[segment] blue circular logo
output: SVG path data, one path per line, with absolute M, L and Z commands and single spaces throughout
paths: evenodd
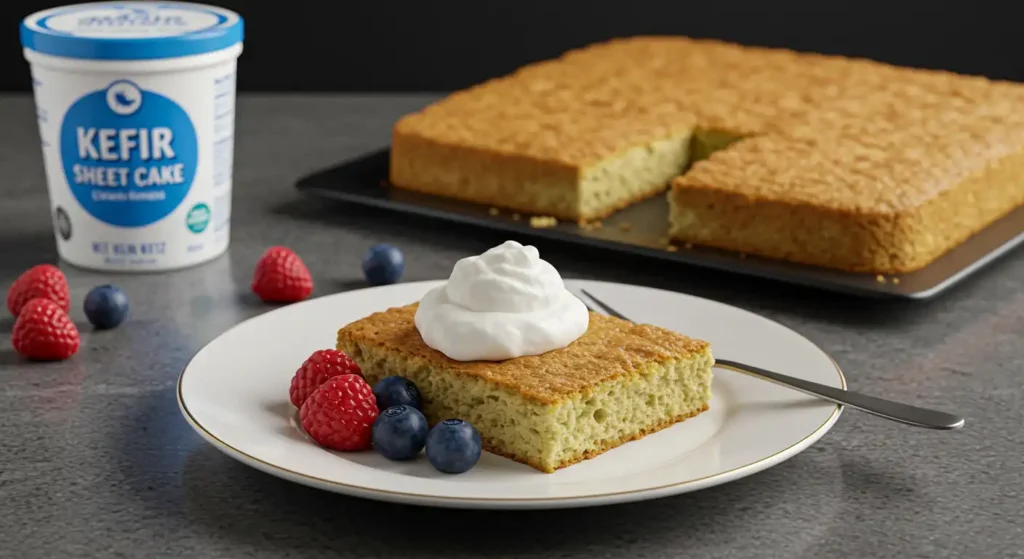
M 118 115 L 126 116 L 136 113 L 141 106 L 142 100 L 142 93 L 136 85 L 129 81 L 123 80 L 112 84 L 107 88 L 105 97 L 107 105 L 112 112 Z
M 69 108 L 62 123 L 60 141 L 62 163 L 66 179 L 75 198 L 90 215 L 108 224 L 123 227 L 141 227 L 157 222 L 172 213 L 184 200 L 194 180 L 198 159 L 197 136 L 188 114 L 172 100 L 155 92 L 144 90 L 128 80 L 113 82 L 105 89 L 84 95 Z

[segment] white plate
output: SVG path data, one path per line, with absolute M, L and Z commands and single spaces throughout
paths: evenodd
M 794 456 L 822 437 L 840 417 L 841 408 L 775 385 L 726 370 L 716 369 L 709 412 L 550 475 L 486 452 L 472 471 L 454 477 L 436 472 L 422 456 L 411 462 L 391 462 L 373 452 L 336 453 L 317 446 L 303 434 L 287 395 L 291 375 L 313 350 L 334 347 L 337 328 L 371 313 L 413 302 L 438 282 L 420 282 L 354 291 L 294 304 L 245 321 L 224 333 L 197 353 L 179 378 L 178 399 L 184 416 L 200 435 L 231 457 L 267 473 L 302 484 L 349 495 L 403 503 L 464 508 L 517 509 L 591 506 L 657 498 L 714 486 L 756 473 Z M 806 338 L 779 324 L 749 312 L 701 298 L 636 286 L 590 281 L 566 281 L 570 289 L 586 289 L 635 321 L 655 324 L 711 342 L 715 356 L 740 361 L 836 387 L 847 387 L 843 375 L 831 358 Z

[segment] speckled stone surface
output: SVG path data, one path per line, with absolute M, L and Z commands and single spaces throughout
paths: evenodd
M 251 266 L 268 243 L 288 244 L 302 253 L 317 279 L 317 295 L 361 287 L 360 255 L 373 241 L 390 241 L 406 249 L 408 280 L 444 278 L 457 259 L 483 250 L 504 239 L 371 211 L 301 199 L 291 185 L 300 175 L 386 144 L 394 118 L 427 102 L 428 97 L 242 97 L 238 117 L 232 247 L 228 255 L 202 267 L 169 274 L 110 277 L 65 266 L 76 303 L 72 318 L 84 326 L 80 302 L 91 285 L 114 280 L 132 297 L 131 321 L 116 331 L 93 333 L 83 326 L 83 350 L 70 361 L 53 364 L 24 364 L 9 347 L 10 318 L 0 324 L 0 557 L 291 558 L 494 557 L 702 558 L 707 557 L 1005 558 L 1024 555 L 1024 251 L 1019 250 L 936 301 L 924 303 L 876 303 L 678 267 L 651 267 L 541 244 L 541 250 L 566 276 L 629 282 L 683 291 L 754 310 L 795 328 L 827 350 L 845 369 L 851 388 L 960 412 L 969 418 L 965 430 L 948 433 L 923 432 L 847 410 L 833 431 L 803 454 L 760 474 L 706 491 L 644 503 L 560 512 L 491 513 L 435 510 L 370 502 L 316 491 L 259 473 L 227 458 L 194 434 L 179 414 L 174 395 L 176 376 L 194 351 L 233 324 L 268 310 L 247 295 Z M 56 260 L 32 103 L 28 97 L 0 97 L 0 279 L 5 287 L 27 265 Z

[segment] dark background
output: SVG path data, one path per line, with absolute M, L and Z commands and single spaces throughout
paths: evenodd
M 744 43 L 867 57 L 904 65 L 944 69 L 1024 82 L 1024 4 L 1012 0 L 977 2 L 932 2 L 905 0 L 885 2 L 732 0 L 594 1 L 477 1 L 226 0 L 212 3 L 239 11 L 247 22 L 245 50 L 240 61 L 239 87 L 249 91 L 442 91 L 458 88 L 507 72 L 527 62 L 555 56 L 564 50 L 611 37 L 639 34 L 682 34 L 725 39 Z M 0 1 L 0 22 L 6 30 L 0 41 L 0 90 L 28 90 L 29 80 L 17 36 L 17 25 L 26 14 L 62 3 L 33 0 Z

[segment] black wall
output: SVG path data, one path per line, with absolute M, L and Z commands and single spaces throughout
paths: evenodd
M 944 69 L 1024 82 L 1024 3 L 1008 0 L 977 3 L 906 0 L 885 2 L 813 0 L 774 2 L 767 0 L 557 1 L 421 0 L 417 1 L 327 0 L 223 0 L 213 3 L 239 11 L 247 21 L 247 37 L 239 74 L 240 89 L 254 91 L 433 91 L 457 88 L 509 71 L 526 62 L 554 56 L 567 49 L 610 37 L 650 33 L 720 38 L 745 43 L 868 57 L 906 65 Z M 0 23 L 5 31 L 0 40 L 0 90 L 28 90 L 29 79 L 17 37 L 17 24 L 24 15 L 60 3 L 35 0 L 0 1 Z

